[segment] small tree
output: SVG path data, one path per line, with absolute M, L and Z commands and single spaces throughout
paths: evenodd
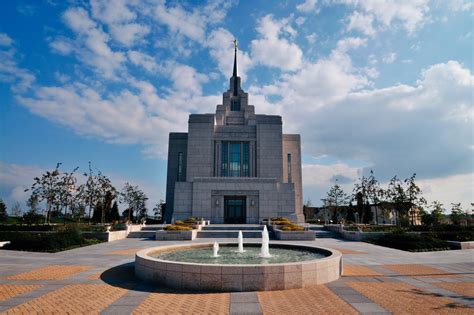
M 33 185 L 31 187 L 32 192 L 32 196 L 37 199 L 38 202 L 45 200 L 47 205 L 46 212 L 45 223 L 49 223 L 51 218 L 52 206 L 58 204 L 59 195 L 58 190 L 60 178 L 59 168 L 62 163 L 57 163 L 56 168 L 52 171 L 48 171 L 40 177 L 35 177 Z M 29 189 L 24 190 L 28 191 Z
M 380 202 L 381 198 L 383 198 L 384 194 L 384 192 L 382 188 L 381 190 L 379 183 L 375 178 L 373 170 L 370 170 L 370 175 L 368 178 L 367 177 L 365 190 L 367 195 L 367 199 L 369 206 L 369 208 L 371 203 L 374 207 L 375 213 L 375 224 L 378 225 L 378 209 Z
M 21 206 L 19 202 L 15 202 L 15 203 L 12 208 L 11 213 L 13 217 L 20 218 L 22 215 L 23 210 L 22 212 Z
M 3 200 L 3 199 L 0 198 L 0 222 L 3 222 L 7 220 L 8 218 L 7 209 L 6 205 Z
M 119 221 L 120 219 L 119 211 L 117 202 L 115 200 L 110 211 L 108 219 L 109 222 Z
M 411 224 L 414 225 L 416 221 L 416 217 L 419 213 L 423 211 L 423 210 L 426 205 L 426 201 L 424 197 L 422 197 L 422 191 L 415 181 L 416 173 L 415 173 L 404 181 L 407 187 L 406 190 L 406 201 L 411 209 L 412 209 L 411 213 L 412 217 L 411 220 Z
M 155 217 L 160 217 L 162 219 L 164 216 L 164 210 L 165 204 L 164 200 L 160 199 L 159 203 L 156 203 L 155 207 L 153 208 L 153 212 Z
M 465 215 L 460 203 L 451 203 L 451 213 L 450 218 L 453 224 L 456 225 L 460 225 Z
M 332 212 L 332 220 L 337 221 L 338 218 L 336 214 L 340 213 L 342 218 L 346 216 L 342 214 L 342 208 L 348 204 L 350 198 L 337 183 L 337 179 L 335 185 L 327 193 L 327 197 L 324 199 L 322 199 L 325 207 Z
M 443 214 L 445 211 L 443 204 L 442 204 L 438 201 L 433 201 L 431 207 L 432 209 L 431 214 L 433 218 L 433 224 L 435 225 L 439 225 L 441 222 L 443 218 Z
M 148 198 L 145 193 L 138 188 L 138 186 L 133 186 L 127 182 L 123 188 L 120 195 L 120 202 L 124 203 L 128 205 L 128 212 L 127 217 L 131 222 L 134 212 L 138 220 L 145 218 L 147 213 L 146 202 Z

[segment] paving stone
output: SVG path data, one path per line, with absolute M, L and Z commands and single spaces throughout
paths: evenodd
M 374 303 L 370 302 L 364 302 L 360 303 L 350 303 L 356 310 L 364 314 L 369 313 L 378 313 L 376 314 L 384 313 L 388 313 L 385 309 Z
M 254 303 L 243 302 L 245 303 L 231 303 L 230 306 L 230 314 L 263 314 L 261 308 L 260 310 L 260 305 L 258 302 Z

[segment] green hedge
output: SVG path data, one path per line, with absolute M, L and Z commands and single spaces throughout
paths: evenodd
M 73 229 L 59 232 L 32 233 L 24 232 L 0 232 L 0 240 L 5 240 L 10 241 L 10 244 L 5 245 L 2 249 L 42 252 L 56 252 L 74 248 L 84 246 L 100 243 L 100 241 L 96 239 L 86 239 L 81 235 L 79 231 Z
M 450 245 L 446 241 L 434 238 L 430 236 L 425 235 L 403 234 L 399 234 L 396 233 L 392 234 L 388 234 L 376 239 L 367 240 L 367 242 L 382 246 L 413 252 L 422 251 L 428 251 L 443 250 L 450 249 Z

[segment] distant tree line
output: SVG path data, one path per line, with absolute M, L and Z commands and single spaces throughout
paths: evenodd
M 438 201 L 434 201 L 429 205 L 423 196 L 422 191 L 415 181 L 417 175 L 415 174 L 401 181 L 396 175 L 390 181 L 385 189 L 381 187 L 379 182 L 375 177 L 374 173 L 371 169 L 369 177 L 363 176 L 354 186 L 351 194 L 347 194 L 337 182 L 330 189 L 327 193 L 326 198 L 322 199 L 324 208 L 331 214 L 331 220 L 336 223 L 342 220 L 346 222 L 374 223 L 378 226 L 379 211 L 386 213 L 390 211 L 395 211 L 397 218 L 397 224 L 404 226 L 415 223 L 417 219 L 421 217 L 422 224 L 433 225 L 440 224 L 444 217 L 445 207 Z M 450 219 L 453 224 L 461 224 L 462 221 L 468 220 L 469 215 L 462 208 L 460 203 L 451 203 L 451 210 Z M 372 214 L 372 206 L 375 213 Z
M 121 190 L 117 190 L 109 178 L 100 171 L 93 168 L 89 161 L 88 170 L 80 175 L 85 176 L 85 182 L 79 185 L 77 179 L 78 166 L 69 172 L 60 170 L 61 163 L 57 163 L 54 169 L 34 178 L 32 186 L 24 191 L 32 192 L 27 202 L 28 210 L 23 214 L 19 202 L 13 205 L 11 213 L 14 217 L 21 217 L 26 224 L 37 223 L 50 223 L 52 217 L 62 217 L 64 221 L 68 218 L 77 222 L 86 221 L 90 223 L 103 223 L 119 221 L 121 217 L 119 213 L 118 203 L 124 204 L 126 208 L 121 215 L 125 220 L 139 222 L 147 218 L 147 195 L 138 187 L 127 182 Z M 6 206 L 2 199 L 0 199 L 0 221 L 6 221 L 8 217 Z M 165 207 L 162 200 L 154 208 L 155 215 L 162 211 Z M 41 211 L 40 204 L 45 207 Z

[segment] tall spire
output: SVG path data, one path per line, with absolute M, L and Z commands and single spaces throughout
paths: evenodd
M 236 77 L 237 75 L 237 53 L 238 43 L 236 39 L 233 40 L 234 46 L 234 62 L 233 73 L 233 77 Z

